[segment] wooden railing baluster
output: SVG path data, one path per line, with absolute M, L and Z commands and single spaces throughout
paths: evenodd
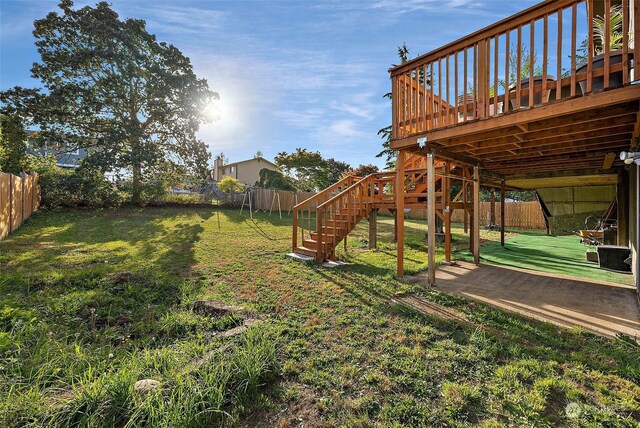
M 509 84 L 510 76 L 510 34 L 511 30 L 507 30 L 505 37 L 505 99 L 503 108 L 505 113 L 510 110 L 510 93 L 509 89 L 510 83 Z
M 634 58 L 634 64 L 637 64 L 640 59 L 640 1 L 633 1 L 633 14 L 634 18 L 633 23 L 634 23 L 633 34 Z M 639 80 L 640 77 L 634 66 L 634 81 Z
M 493 81 L 494 102 L 493 100 L 494 107 L 493 116 L 497 115 L 499 111 L 498 106 L 498 83 L 499 61 L 499 40 L 500 36 L 499 34 L 494 37 L 494 83 Z
M 468 49 L 466 46 L 464 49 L 464 57 L 463 62 L 464 68 L 463 91 L 463 121 L 467 121 L 467 102 L 468 68 Z
M 622 52 L 623 76 L 623 84 L 629 83 L 629 14 L 629 7 L 628 0 L 622 0 L 623 19 L 622 28 L 622 46 L 623 54 Z M 591 0 L 587 1 L 591 4 Z
M 535 63 L 535 21 L 531 20 L 529 25 L 530 27 L 530 35 L 529 58 L 529 80 L 528 89 L 529 87 L 528 96 L 528 105 L 531 109 L 534 105 L 534 91 L 535 81 L 534 77 Z
M 592 89 L 593 69 L 594 38 L 593 37 L 593 23 L 594 15 L 593 0 L 587 0 L 587 20 L 588 32 L 587 55 L 587 72 L 586 89 L 586 93 L 591 93 Z
M 442 126 L 442 106 L 440 101 L 442 100 L 442 69 L 441 58 L 439 58 L 438 61 L 438 93 L 437 97 L 438 101 L 437 103 L 438 109 L 438 119 L 436 122 L 437 125 Z
M 605 26 L 604 30 L 605 36 L 603 51 L 604 51 L 604 89 L 609 88 L 610 80 L 609 76 L 610 70 L 610 30 L 610 16 L 611 0 L 605 0 L 604 5 L 605 10 L 604 17 L 604 22 Z
M 545 14 L 543 18 L 543 66 L 542 89 L 543 103 L 547 103 L 546 94 L 547 89 L 548 59 L 548 14 Z
M 473 118 L 475 119 L 479 117 L 477 109 L 478 109 L 478 95 L 477 97 L 478 89 L 477 81 L 478 79 L 477 75 L 478 73 L 478 48 L 477 44 L 474 44 L 473 49 L 473 88 L 472 92 L 473 100 L 472 98 L 473 114 Z
M 521 105 L 521 85 L 522 63 L 522 26 L 520 25 L 517 29 L 517 55 L 516 78 L 516 100 L 515 104 L 517 109 L 519 109 Z M 531 62 L 532 53 L 530 51 L 529 55 L 530 59 L 529 61 Z
M 459 110 L 458 87 L 458 51 L 456 51 L 454 55 L 454 60 L 455 62 L 454 67 L 454 71 L 455 75 L 454 82 L 454 124 L 458 124 L 459 120 Z
M 571 79 L 570 96 L 575 96 L 576 90 L 576 47 L 577 15 L 577 5 L 575 2 L 572 6 L 572 14 L 571 47 Z
M 445 125 L 449 125 L 453 122 L 450 117 L 451 112 L 450 111 L 451 102 L 450 101 L 450 82 L 449 77 L 450 69 L 449 65 L 450 61 L 450 56 L 446 56 L 446 68 L 445 66 L 446 74 L 446 108 Z

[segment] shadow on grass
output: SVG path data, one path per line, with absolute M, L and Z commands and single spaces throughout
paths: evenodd
M 25 279 L 50 275 L 66 277 L 77 277 L 114 274 L 119 271 L 130 271 L 143 276 L 165 276 L 188 277 L 194 262 L 194 246 L 204 229 L 201 223 L 207 221 L 214 213 L 212 209 L 159 208 L 131 209 L 127 208 L 105 212 L 71 211 L 48 213 L 45 226 L 35 223 L 2 243 L 4 256 L 0 258 L 0 265 L 6 276 Z
M 3 254 L 0 258 L 0 292 L 4 306 L 18 312 L 36 313 L 54 329 L 71 335 L 80 330 L 88 340 L 93 340 L 91 330 L 97 332 L 105 331 L 105 336 L 127 337 L 131 335 L 140 337 L 171 308 L 196 295 L 205 284 L 194 276 L 193 267 L 196 263 L 194 247 L 204 229 L 202 223 L 210 218 L 213 213 L 211 209 L 148 208 L 143 210 L 126 209 L 103 212 L 68 211 L 48 214 L 42 221 L 46 222 L 44 238 L 36 239 L 31 234 L 39 234 L 38 219 L 22 231 L 1 244 Z
M 460 344 L 466 344 L 480 332 L 494 340 L 493 357 L 498 361 L 509 361 L 515 358 L 531 358 L 577 363 L 605 373 L 621 375 L 635 382 L 640 381 L 640 353 L 634 352 L 634 346 L 622 340 L 609 340 L 581 330 L 568 330 L 516 314 L 505 312 L 477 302 L 430 288 L 423 284 L 408 285 L 393 278 L 390 270 L 373 266 L 360 259 L 357 264 L 349 265 L 328 270 L 316 264 L 312 269 L 325 280 L 334 284 L 362 304 L 379 313 L 415 320 L 434 326 L 443 334 Z M 419 311 L 393 298 L 407 294 L 417 294 L 433 302 L 460 310 L 467 315 L 469 322 L 450 320 Z

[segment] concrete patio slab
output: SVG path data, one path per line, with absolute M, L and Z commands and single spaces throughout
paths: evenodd
M 287 257 L 297 261 L 306 262 L 315 260 L 315 258 L 310 256 L 305 255 L 296 253 L 287 253 L 286 256 Z
M 640 341 L 640 313 L 634 287 L 630 286 L 583 279 L 510 267 L 487 265 L 478 266 L 468 262 L 461 262 L 456 266 L 440 266 L 436 272 L 436 288 L 482 302 L 492 306 L 565 327 L 579 326 L 605 336 L 614 337 L 620 332 Z

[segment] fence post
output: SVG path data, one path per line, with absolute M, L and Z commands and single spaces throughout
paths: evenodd
M 23 172 L 20 173 L 21 183 L 21 202 L 20 200 L 21 206 L 21 225 L 24 221 L 25 207 L 25 192 L 26 174 Z
M 8 193 L 9 207 L 9 232 L 10 234 L 13 230 L 13 178 L 11 174 L 9 174 L 9 189 Z

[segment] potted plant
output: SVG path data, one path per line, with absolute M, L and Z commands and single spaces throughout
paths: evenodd
M 621 5 L 616 5 L 611 7 L 609 21 L 609 64 L 617 64 L 622 62 L 623 34 L 623 10 Z M 606 41 L 606 21 L 604 17 L 596 16 L 593 21 L 594 53 L 597 55 L 592 58 L 592 70 L 602 69 L 604 66 L 604 49 Z M 609 86 L 614 87 L 621 86 L 623 82 L 622 70 L 609 74 Z M 604 89 L 604 76 L 592 78 L 592 90 L 595 91 Z M 586 93 L 587 80 L 578 81 L 583 95 Z M 577 69 L 577 73 L 587 72 L 587 63 Z M 633 69 L 633 53 L 629 50 L 630 68 Z
M 529 106 L 529 83 L 531 66 L 534 71 L 533 85 L 542 85 L 545 76 L 541 75 L 543 71 L 541 67 L 535 65 L 535 60 L 536 54 L 530 55 L 526 47 L 521 47 L 520 88 L 520 106 L 514 98 L 510 100 L 510 105 L 513 110 L 520 108 Z M 518 53 L 514 45 L 510 50 L 509 78 L 511 83 L 507 89 L 510 94 L 516 92 L 517 80 L 517 73 L 518 65 L 517 63 Z M 540 105 L 549 101 L 551 90 L 543 90 L 534 92 L 534 106 Z M 554 77 L 547 75 L 546 78 L 547 81 L 554 81 Z

